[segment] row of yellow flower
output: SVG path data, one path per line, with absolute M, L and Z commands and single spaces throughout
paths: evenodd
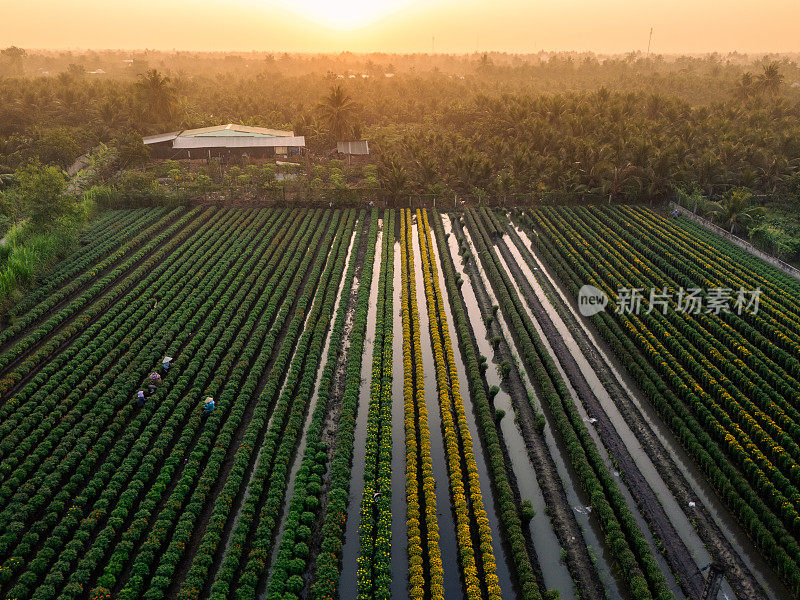
M 627 219 L 635 226 L 644 227 L 648 234 L 648 243 L 654 247 L 658 244 L 668 247 L 677 259 L 688 254 L 691 259 L 679 268 L 684 272 L 691 275 L 705 287 L 720 286 L 748 289 L 762 288 L 758 313 L 745 312 L 740 317 L 752 324 L 771 342 L 779 341 L 786 351 L 780 360 L 794 377 L 800 376 L 800 363 L 796 358 L 800 350 L 800 284 L 764 264 L 760 259 L 748 256 L 743 252 L 738 256 L 732 256 L 725 246 L 726 241 L 694 224 L 665 219 L 651 212 L 647 213 L 630 207 L 621 207 L 608 214 L 620 220 Z
M 796 444 L 766 415 L 708 361 L 707 348 L 693 339 L 698 327 L 690 315 L 671 314 L 666 316 L 654 312 L 650 315 L 625 315 L 622 324 L 634 338 L 640 331 L 657 351 L 658 360 L 653 361 L 661 373 L 677 374 L 681 381 L 678 391 L 693 410 L 700 411 L 707 426 L 720 433 L 716 436 L 721 442 L 727 433 L 732 433 L 736 443 L 728 446 L 736 462 L 745 467 L 749 459 L 758 469 L 758 485 L 772 501 L 773 506 L 790 529 L 800 532 L 800 492 L 795 485 L 800 482 L 800 468 L 784 447 L 775 442 L 775 438 L 796 449 Z M 571 244 L 580 254 L 583 261 L 590 259 L 603 287 L 633 286 L 648 282 L 658 287 L 668 284 L 649 265 L 641 264 L 635 269 L 626 266 L 626 258 L 616 248 L 605 245 L 602 237 L 576 219 L 569 222 L 556 215 L 556 224 L 571 233 Z M 619 238 L 615 246 L 625 248 L 625 241 Z
M 501 596 L 492 544 L 491 530 L 483 503 L 475 460 L 472 441 L 467 422 L 463 399 L 460 393 L 457 371 L 442 294 L 438 279 L 438 272 L 431 239 L 427 211 L 417 210 L 417 220 L 431 337 L 433 345 L 438 389 L 451 489 L 455 509 L 457 537 L 461 562 L 468 598 L 484 598 L 484 590 L 489 600 L 500 600 Z M 479 545 L 477 552 L 473 545 L 473 534 L 477 534 Z M 462 458 L 466 466 L 466 478 L 461 467 Z M 478 560 L 482 566 L 482 580 L 479 575 Z
M 718 404 L 705 390 L 719 383 L 708 377 L 694 378 L 685 367 L 691 367 L 690 355 L 685 352 L 672 355 L 670 349 L 678 335 L 643 315 L 635 320 L 628 316 L 602 313 L 593 318 L 601 333 L 632 372 L 688 451 L 694 456 L 708 476 L 709 481 L 732 509 L 762 552 L 773 562 L 791 588 L 800 591 L 800 547 L 794 534 L 798 525 L 797 510 L 775 484 L 787 484 L 785 477 L 771 478 L 767 473 L 775 473 L 775 467 L 726 412 L 736 408 L 732 405 Z M 539 249 L 564 282 L 575 292 L 586 282 L 608 291 L 614 284 L 610 270 L 600 270 L 604 262 L 595 260 L 596 254 L 586 254 L 601 236 L 612 241 L 618 237 L 651 241 L 650 229 L 644 219 L 635 236 L 628 236 L 622 231 L 604 231 L 601 226 L 596 236 L 588 226 L 580 237 L 573 227 L 575 217 L 561 211 L 541 210 L 522 217 L 521 222 L 534 227 L 542 234 L 537 237 Z M 725 340 L 751 326 L 742 321 L 734 328 L 727 324 L 715 330 L 726 333 Z M 698 320 L 705 328 L 721 319 Z M 778 455 L 780 448 L 767 444 L 766 449 Z M 659 261 L 652 254 L 649 258 L 654 267 Z M 752 427 L 751 417 L 741 421 Z M 752 389 L 748 397 L 756 397 Z M 735 389 L 725 382 L 729 391 Z M 622 265 L 614 263 L 615 270 Z
M 506 554 L 513 561 L 515 579 L 518 585 L 517 596 L 520 600 L 541 600 L 542 596 L 525 539 L 520 508 L 511 487 L 510 476 L 510 466 L 506 463 L 503 446 L 496 421 L 496 413 L 490 401 L 490 391 L 484 373 L 485 363 L 480 362 L 476 334 L 472 332 L 464 298 L 460 288 L 463 282 L 457 274 L 448 242 L 449 234 L 445 233 L 441 215 L 433 210 L 430 217 L 441 261 L 440 265 L 451 308 L 456 340 L 462 350 L 462 356 L 470 393 L 470 397 L 483 443 L 486 450 L 487 465 L 491 470 L 492 488 L 502 531 L 508 550 Z
M 424 598 L 427 586 L 429 596 L 435 600 L 441 600 L 444 596 L 443 581 L 443 570 L 439 546 L 439 535 L 436 505 L 435 486 L 432 468 L 429 424 L 424 394 L 423 368 L 419 314 L 416 299 L 417 295 L 409 213 L 401 211 L 401 293 L 403 336 L 405 430 L 406 438 L 406 473 L 407 519 L 409 566 L 409 597 L 414 600 Z

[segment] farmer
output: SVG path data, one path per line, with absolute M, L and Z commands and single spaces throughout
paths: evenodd
M 141 390 L 137 392 L 136 404 L 139 409 L 143 408 L 143 407 L 145 403 L 145 396 L 144 391 Z
M 205 421 L 211 414 L 215 409 L 215 405 L 214 401 L 212 397 L 206 397 L 202 410 L 202 419 Z
M 149 395 L 154 394 L 158 386 L 161 382 L 161 377 L 158 372 L 154 371 L 149 375 L 148 382 L 148 387 Z
M 162 360 L 162 367 L 165 373 L 168 372 L 171 365 L 171 360 L 172 362 L 173 358 L 168 356 L 164 356 Z
M 675 208 L 672 214 L 673 218 L 677 219 L 679 215 L 679 212 L 677 208 Z

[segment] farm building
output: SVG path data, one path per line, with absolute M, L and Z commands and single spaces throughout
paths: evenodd
M 337 152 L 340 154 L 360 156 L 364 156 L 369 155 L 369 150 L 368 141 L 364 140 L 359 141 L 341 141 L 337 142 Z
M 286 157 L 300 154 L 305 145 L 305 138 L 301 136 L 293 136 L 295 132 L 231 124 L 211 127 L 179 131 L 143 137 L 143 141 L 155 158 L 178 159 L 182 158 L 197 159 L 216 157 L 241 156 L 256 158 Z

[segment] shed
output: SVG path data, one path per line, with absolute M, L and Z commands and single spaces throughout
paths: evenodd
M 253 157 L 266 157 L 298 155 L 305 146 L 305 138 L 288 131 L 231 124 L 172 132 L 144 137 L 143 142 L 157 158 L 209 158 L 213 156 L 246 155 Z
M 365 139 L 360 141 L 341 141 L 337 142 L 337 152 L 341 154 L 352 155 L 363 155 L 361 156 L 369 155 L 369 148 L 368 143 Z

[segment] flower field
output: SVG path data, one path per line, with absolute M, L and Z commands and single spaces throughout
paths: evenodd
M 348 598 L 393 600 L 392 536 L 403 535 L 405 598 L 489 600 L 617 597 L 668 600 L 695 593 L 651 515 L 674 519 L 691 568 L 701 572 L 711 560 L 728 567 L 722 587 L 727 593 L 750 598 L 800 595 L 800 284 L 695 226 L 634 207 L 516 209 L 509 213 L 473 207 L 444 216 L 428 209 L 199 208 L 107 210 L 82 233 L 80 250 L 57 265 L 3 317 L 0 339 L 0 597 L 19 599 L 144 599 L 329 600 Z M 698 521 L 668 503 L 656 513 L 643 504 L 639 481 L 615 461 L 620 451 L 596 424 L 608 404 L 588 402 L 571 365 L 597 366 L 605 354 L 629 380 L 635 405 L 654 408 L 650 426 L 689 458 L 697 474 L 691 510 L 706 511 Z M 583 320 L 587 331 L 556 329 L 583 285 L 592 285 L 609 299 L 607 308 Z M 681 311 L 679 290 L 730 290 L 730 310 Z M 656 460 L 659 449 L 622 434 L 618 440 L 632 456 Z M 627 290 L 652 290 L 660 295 L 642 294 L 642 311 L 616 310 Z M 543 563 L 565 564 L 573 587 L 555 585 Z M 739 290 L 760 289 L 758 311 L 734 303 Z M 542 289 L 537 301 L 554 315 L 552 324 L 536 317 L 531 295 Z M 519 460 L 531 462 L 537 483 L 520 481 Z M 721 516 L 739 522 L 743 535 L 721 531 Z M 501 383 L 514 415 L 494 405 Z M 605 376 L 592 384 L 599 399 L 612 387 Z M 541 526 L 551 527 L 560 549 L 536 534 Z M 646 479 L 661 494 L 669 491 L 648 470 Z M 510 233 L 517 242 L 521 264 L 512 263 Z M 152 391 L 146 387 L 154 370 L 162 377 Z M 216 402 L 212 413 L 201 410 L 207 396 Z M 510 425 L 524 434 L 506 436 Z

